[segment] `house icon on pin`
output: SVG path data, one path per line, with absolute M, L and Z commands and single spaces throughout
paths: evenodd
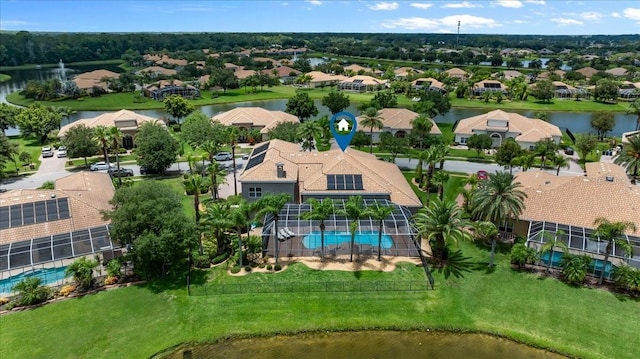
M 337 125 L 339 133 L 340 132 L 350 132 L 350 122 L 343 118 L 343 119 L 340 120 Z

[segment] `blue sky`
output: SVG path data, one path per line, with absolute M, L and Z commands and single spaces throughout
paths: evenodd
M 550 0 L 438 1 L 330 1 L 323 0 L 246 1 L 181 1 L 177 0 L 135 1 L 70 1 L 0 0 L 0 30 L 15 30 L 74 32 L 326 32 L 454 33 L 460 20 L 460 33 L 568 35 L 611 34 L 640 34 L 640 1 L 570 1 Z

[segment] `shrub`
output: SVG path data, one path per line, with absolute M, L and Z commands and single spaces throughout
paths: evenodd
M 516 243 L 512 248 L 510 255 L 511 259 L 511 263 L 517 264 L 520 269 L 527 264 L 533 264 L 537 259 L 537 254 L 535 249 L 527 247 L 524 243 Z
M 52 181 L 47 181 L 43 183 L 38 189 L 42 189 L 51 190 L 55 189 L 55 183 Z
M 562 273 L 564 278 L 569 284 L 574 285 L 581 285 L 586 277 L 587 271 L 591 263 L 591 257 L 584 255 L 575 255 L 567 253 L 564 253 L 561 261 Z
M 275 272 L 276 271 L 280 271 L 282 268 L 280 264 L 276 264 L 274 267 Z
M 252 267 L 250 266 L 245 266 L 244 268 L 246 272 L 250 272 L 252 271 Z
M 67 296 L 71 293 L 76 290 L 76 286 L 74 285 L 65 285 L 60 289 L 59 294 L 62 296 Z M 105 283 L 106 285 L 106 281 L 105 279 Z
M 118 282 L 118 278 L 114 276 L 109 276 L 105 279 L 104 283 L 105 285 L 109 285 L 116 284 Z
M 19 298 L 16 304 L 25 306 L 37 304 L 48 300 L 52 294 L 51 288 L 42 285 L 42 279 L 37 277 L 30 277 L 24 279 L 16 284 L 13 288 L 13 290 L 19 292 Z
M 119 261 L 115 259 L 112 259 L 107 263 L 106 268 L 107 275 L 110 277 L 116 277 L 116 279 L 120 277 L 121 275 L 121 265 Z
M 195 256 L 194 257 L 194 266 L 198 268 L 209 268 L 210 266 L 210 261 L 208 256 L 204 255 L 197 255 Z
M 211 261 L 213 264 L 217 264 L 222 262 L 227 259 L 228 255 L 228 253 L 223 253 L 213 258 Z
M 266 267 L 267 270 L 271 271 L 273 268 L 274 267 L 270 264 L 267 264 Z
M 4 305 L 10 302 L 10 300 L 8 298 L 4 297 L 0 297 L 0 306 Z
M 231 273 L 235 274 L 239 272 L 240 272 L 240 267 L 238 266 L 234 266 L 233 268 L 232 266 Z
M 30 153 L 25 151 L 21 153 L 20 152 L 19 159 L 24 165 L 27 165 L 31 163 L 32 161 L 32 157 Z

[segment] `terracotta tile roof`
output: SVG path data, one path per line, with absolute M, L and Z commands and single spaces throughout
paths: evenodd
M 378 79 L 374 77 L 366 75 L 354 75 L 356 76 L 348 77 L 339 82 L 343 83 L 347 82 L 352 83 L 358 81 L 362 84 L 365 85 L 377 86 L 378 85 L 384 85 L 388 83 L 388 82 L 389 81 L 385 80 Z
M 412 87 L 419 86 L 427 86 L 427 83 L 431 84 L 428 86 L 433 87 L 444 89 L 444 84 L 441 82 L 433 78 L 419 78 L 413 81 L 412 81 L 411 85 Z
M 352 65 L 345 66 L 343 69 L 346 71 L 350 70 L 355 72 L 356 73 L 360 72 L 361 71 L 368 72 L 372 72 L 372 69 L 367 67 L 364 67 L 360 65 L 356 64 L 350 64 Z
M 378 133 L 393 130 L 399 130 L 412 131 L 412 121 L 419 116 L 419 114 L 410 110 L 402 108 L 385 108 L 378 111 L 378 113 L 385 127 L 381 130 L 374 128 L 374 133 Z M 361 122 L 364 118 L 364 116 L 357 116 L 358 125 L 358 128 L 369 134 L 370 128 L 362 125 Z M 430 132 L 433 135 L 440 135 L 442 134 L 438 127 L 432 119 L 431 121 L 433 125 Z
M 505 124 L 509 133 L 517 134 L 515 141 L 534 142 L 546 138 L 551 138 L 555 137 L 560 138 L 562 134 L 559 127 L 544 121 L 537 119 L 531 119 L 516 113 L 510 113 L 499 110 L 495 110 L 484 114 L 460 120 L 454 132 L 456 135 L 460 134 L 471 135 L 478 132 L 483 133 L 495 126 Z M 494 121 L 498 124 L 491 124 L 490 121 Z
M 350 148 L 345 152 L 338 150 L 332 150 L 324 152 L 301 152 L 301 146 L 279 140 L 271 140 L 262 163 L 244 171 L 240 176 L 240 182 L 267 182 L 298 181 L 300 195 L 306 193 L 331 193 L 335 191 L 327 191 L 326 174 L 362 174 L 364 191 L 348 191 L 353 194 L 364 193 L 381 193 L 388 194 L 392 202 L 411 207 L 420 207 L 421 203 L 407 182 L 399 168 L 394 164 L 379 160 L 373 155 Z M 275 163 L 283 163 L 287 178 L 278 178 Z
M 237 126 L 245 126 L 253 128 L 261 128 L 261 133 L 265 134 L 272 128 L 283 122 L 299 123 L 299 119 L 295 116 L 282 111 L 272 111 L 257 107 L 238 107 L 219 114 L 212 117 L 212 121 L 218 121 L 222 124 L 228 126 L 232 125 Z
M 141 73 L 147 72 L 150 73 L 157 73 L 162 74 L 168 76 L 176 75 L 177 71 L 173 69 L 169 69 L 159 66 L 151 66 L 138 71 Z
M 590 78 L 598 72 L 599 71 L 591 67 L 586 67 L 576 70 L 576 72 L 580 73 L 586 77 L 586 78 Z
M 499 77 L 508 80 L 519 77 L 525 76 L 524 74 L 516 70 L 504 70 L 504 71 L 493 73 L 491 76 L 495 78 Z
M 419 74 L 424 72 L 421 70 L 410 67 L 400 67 L 396 69 L 394 69 L 394 74 L 400 76 L 406 76 L 410 74 Z
M 467 72 L 459 68 L 452 68 L 445 71 L 450 77 L 465 77 L 469 74 Z
M 575 90 L 575 87 L 572 86 L 560 81 L 553 81 L 552 83 L 556 90 L 559 89 L 564 89 Z
M 640 227 L 640 191 L 637 186 L 630 185 L 627 179 L 616 179 L 612 182 L 607 182 L 605 178 L 591 175 L 588 168 L 586 177 L 581 176 L 577 177 L 557 176 L 541 171 L 533 171 L 521 172 L 516 175 L 516 180 L 522 184 L 522 189 L 528 196 L 525 200 L 525 209 L 520 218 L 525 220 L 546 221 L 589 228 L 594 228 L 593 221 L 599 217 L 604 217 L 612 221 L 630 221 Z M 612 173 L 620 172 L 618 170 L 611 168 Z M 600 167 L 597 163 L 591 167 Z M 620 167 L 612 164 L 607 164 L 613 167 Z
M 273 70 L 275 69 L 278 73 L 277 77 L 288 77 L 292 75 L 292 73 L 294 77 L 302 73 L 301 72 L 297 70 L 287 66 L 282 66 L 272 69 L 266 69 L 262 70 L 262 73 L 272 76 L 273 76 Z
M 607 73 L 614 76 L 624 76 L 628 73 L 627 69 L 619 67 L 617 67 L 615 68 L 609 69 L 605 71 Z
M 257 73 L 257 71 L 253 70 L 248 70 L 240 68 L 239 69 L 235 71 L 235 76 L 240 80 L 245 79 Z
M 550 77 L 551 72 L 547 71 L 543 71 L 545 72 L 540 73 L 537 78 L 540 79 L 546 79 Z M 559 69 L 552 72 L 557 75 L 561 78 L 563 78 L 566 73 L 565 71 Z
M 118 73 L 107 70 L 101 69 L 97 69 L 99 70 L 96 70 L 79 74 L 74 77 L 76 79 L 83 79 L 100 80 L 104 78 L 119 78 L 120 74 Z
M 342 81 L 348 78 L 348 77 L 341 75 L 332 75 L 328 74 L 318 71 L 313 71 L 308 73 L 306 73 L 312 77 L 311 83 L 312 82 L 337 82 Z
M 505 90 L 509 88 L 504 84 L 497 80 L 482 80 L 484 81 L 480 81 L 474 84 L 473 88 L 484 88 L 488 87 L 484 85 L 500 85 L 500 89 Z
M 58 136 L 62 138 L 67 131 L 72 127 L 81 124 L 83 124 L 88 127 L 96 127 L 100 125 L 108 127 L 112 126 L 116 126 L 117 123 L 124 122 L 136 121 L 138 127 L 145 122 L 154 122 L 156 121 L 163 126 L 165 126 L 164 122 L 158 120 L 152 117 L 139 114 L 129 110 L 121 110 L 116 112 L 106 112 L 94 118 L 81 119 L 66 125 L 61 128 L 58 134 Z
M 108 90 L 108 84 L 105 82 L 99 80 L 89 79 L 81 79 L 75 78 L 77 79 L 73 79 L 73 81 L 77 86 L 80 89 L 85 90 L 89 90 L 93 88 L 94 87 L 99 87 L 106 91 Z
M 108 203 L 114 195 L 114 188 L 108 174 L 104 173 L 82 171 L 56 180 L 55 190 L 23 189 L 0 193 L 0 206 L 35 202 L 55 198 L 67 198 L 68 200 L 71 218 L 5 229 L 0 230 L 0 244 L 2 244 L 34 238 L 70 232 L 110 223 L 102 218 L 101 211 L 110 210 L 112 206 Z

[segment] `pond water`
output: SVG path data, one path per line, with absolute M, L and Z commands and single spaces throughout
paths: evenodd
M 341 358 L 358 359 L 396 358 L 429 359 L 499 359 L 503 358 L 516 359 L 522 358 L 535 359 L 547 359 L 566 358 L 563 356 L 504 339 L 480 334 L 468 334 L 437 332 L 403 331 L 363 331 L 365 332 L 314 333 L 291 336 L 282 336 L 224 341 L 219 343 L 187 346 L 161 357 L 173 359 L 217 359 L 273 358 L 286 359 L 302 358 L 309 359 Z
M 21 90 L 28 80 L 47 80 L 53 78 L 60 78 L 61 74 L 60 68 L 2 71 L 11 76 L 11 80 L 0 83 L 0 102 L 6 102 L 5 97 L 8 93 Z M 585 112 L 548 112 L 548 118 L 549 122 L 558 126 L 563 130 L 568 129 L 574 133 L 593 132 L 590 123 L 593 113 Z M 238 107 L 247 107 L 258 106 L 266 109 L 284 111 L 286 107 L 287 99 L 256 101 L 238 103 L 211 105 L 200 107 L 200 111 L 211 116 Z M 464 108 L 452 108 L 445 116 L 436 116 L 435 121 L 445 123 L 454 123 L 458 120 L 488 112 L 489 110 Z M 615 113 L 616 124 L 610 135 L 619 136 L 624 132 L 633 131 L 635 128 L 636 120 L 635 116 L 623 113 Z M 69 68 L 65 68 L 64 74 L 69 77 L 75 74 L 102 68 L 117 72 L 123 70 L 114 65 L 88 65 Z M 63 121 L 62 125 L 84 118 L 93 118 L 106 111 L 79 111 Z M 171 117 L 163 110 L 135 110 L 139 113 L 157 118 Z M 319 116 L 330 115 L 329 109 L 322 105 L 320 100 L 315 100 L 315 104 L 319 110 Z M 535 117 L 535 111 L 512 110 L 528 117 Z M 356 104 L 352 104 L 346 111 L 359 115 Z M 5 134 L 14 135 L 18 134 L 18 129 L 9 129 Z

